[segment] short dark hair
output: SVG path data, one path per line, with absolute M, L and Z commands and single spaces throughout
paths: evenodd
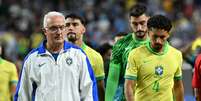
M 84 26 L 86 25 L 86 20 L 85 22 L 84 16 L 83 18 L 80 14 L 74 13 L 68 13 L 65 17 L 65 19 L 70 18 L 75 19 L 79 19 Z
M 172 26 L 170 19 L 165 16 L 161 15 L 156 15 L 154 16 L 153 16 L 149 19 L 147 24 L 148 28 L 148 29 L 155 28 L 159 29 L 163 29 L 168 32 L 171 30 Z
M 130 9 L 129 16 L 132 17 L 130 16 L 138 17 L 144 14 L 147 15 L 149 15 L 147 11 L 147 9 L 146 5 L 142 3 L 139 3 L 135 5 Z
M 112 45 L 109 44 L 109 43 L 105 43 L 101 45 L 98 49 L 98 50 L 102 56 L 110 49 L 112 49 Z
M 127 34 L 127 32 L 118 32 L 116 35 L 116 37 L 121 36 L 126 36 Z

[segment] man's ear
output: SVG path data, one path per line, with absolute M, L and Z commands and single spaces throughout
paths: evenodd
M 86 29 L 84 25 L 83 27 L 83 33 L 87 32 L 86 31 Z
M 147 35 L 149 35 L 149 32 L 152 30 L 148 28 L 147 31 Z
M 46 29 L 44 28 L 41 29 L 43 34 L 47 33 L 46 32 Z
M 170 36 L 170 33 L 168 31 L 167 40 Z

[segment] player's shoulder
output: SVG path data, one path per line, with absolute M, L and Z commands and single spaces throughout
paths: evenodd
M 85 50 L 86 54 L 90 54 L 91 55 L 95 58 L 102 58 L 102 57 L 99 52 L 87 45 L 86 46 L 86 52 Z
M 115 46 L 122 45 L 123 44 L 127 44 L 124 42 L 127 42 L 131 40 L 132 38 L 132 33 L 129 33 L 129 34 L 118 40 L 114 45 Z
M 4 64 L 9 67 L 10 66 L 15 66 L 15 64 L 13 62 L 3 59 Z
M 26 61 L 28 59 L 37 57 L 37 56 L 39 49 L 40 48 L 35 48 L 33 49 L 25 56 L 24 61 Z
M 182 54 L 181 51 L 170 45 L 168 45 L 169 49 L 172 54 L 174 53 L 175 54 L 181 55 Z
M 201 60 L 201 54 L 198 54 L 196 57 L 195 63 L 198 62 L 200 62 Z
M 198 54 L 196 58 L 199 58 L 201 61 L 201 54 Z
M 201 37 L 196 38 L 193 42 L 193 44 L 197 43 L 201 43 Z
M 132 40 L 132 35 L 130 32 L 129 34 L 118 40 L 114 45 L 112 49 L 113 53 L 116 52 L 114 53 L 118 52 L 122 52 L 129 44 Z
M 131 50 L 130 53 L 130 54 L 134 56 L 135 55 L 136 56 L 140 56 L 140 54 L 145 54 L 146 49 L 146 45 L 142 45 L 138 47 Z
M 72 43 L 65 41 L 64 44 L 64 49 L 63 49 L 65 54 L 70 54 L 68 53 L 73 54 L 75 54 L 75 56 L 80 56 L 78 55 L 82 56 L 86 56 L 86 54 L 82 48 Z

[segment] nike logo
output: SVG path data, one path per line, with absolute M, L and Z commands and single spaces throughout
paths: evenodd
M 42 63 L 37 66 L 41 67 L 47 63 Z
M 7 71 L 0 71 L 1 74 L 1 72 L 4 73 L 9 74 L 9 72 Z
M 146 63 L 152 61 L 150 60 L 147 60 L 143 61 L 143 63 Z
M 130 49 L 130 47 L 128 47 L 124 49 L 126 50 L 126 51 Z

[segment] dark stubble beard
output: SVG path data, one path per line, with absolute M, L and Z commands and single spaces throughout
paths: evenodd
M 141 39 L 145 37 L 146 33 L 146 31 L 138 31 L 135 33 L 136 37 Z
M 160 44 L 156 44 L 155 43 L 154 48 L 156 51 L 161 51 L 161 50 L 163 47 L 164 46 Z
M 77 41 L 76 33 L 72 32 L 68 32 L 70 33 L 67 33 L 67 37 L 68 41 L 73 42 L 71 43 L 75 43 L 76 39 Z

